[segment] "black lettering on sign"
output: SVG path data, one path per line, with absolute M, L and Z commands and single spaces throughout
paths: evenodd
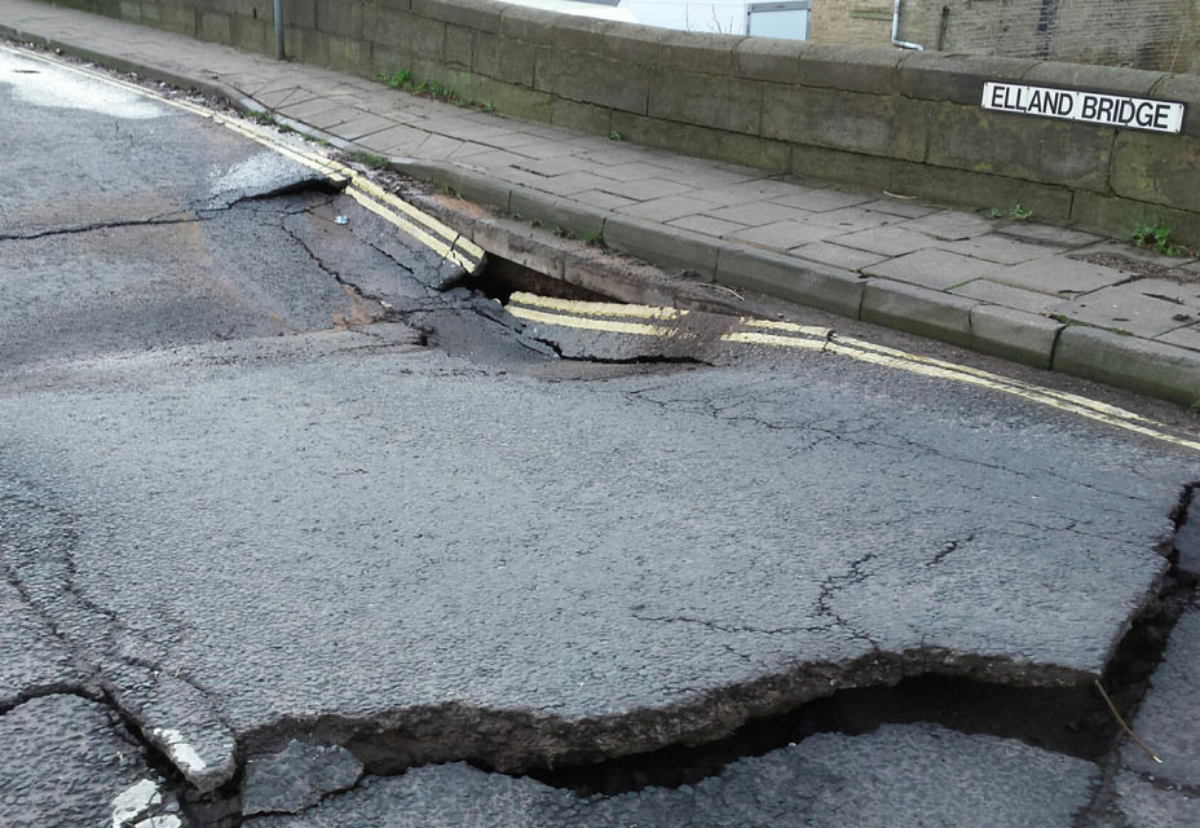
M 1082 109 L 1080 117 L 1084 119 L 1095 119 L 1097 116 L 1097 109 L 1099 101 L 1095 95 L 1084 95 Z
M 1160 103 L 1156 105 L 1156 111 L 1154 124 L 1157 129 L 1165 130 L 1169 128 L 1170 105 L 1165 103 Z

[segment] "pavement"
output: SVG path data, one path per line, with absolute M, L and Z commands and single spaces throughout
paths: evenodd
M 691 328 L 694 362 L 639 361 L 623 339 L 684 316 L 670 307 L 590 306 L 608 326 L 578 327 L 548 299 L 513 295 L 505 311 L 363 204 L 254 131 L 35 59 L 4 52 L 3 107 L 24 132 L 5 161 L 35 185 L 3 197 L 0 284 L 22 298 L 0 310 L 0 600 L 11 623 L 0 632 L 0 824 L 167 828 L 248 825 L 741 825 L 797 824 L 1071 826 L 1182 824 L 1196 800 L 1189 731 L 1169 724 L 1188 703 L 1196 623 L 1186 609 L 1137 723 L 1164 757 L 1164 774 L 1122 748 L 1091 684 L 1129 661 L 1120 644 L 1195 572 L 1194 528 L 1185 519 L 1197 446 L 1128 411 L 1015 381 L 1003 390 L 982 371 L 912 358 L 794 325 L 714 316 Z M 596 797 L 578 795 L 553 772 L 637 758 L 682 765 L 761 717 L 775 733 L 768 749 L 744 749 L 682 785 L 655 780 Z M 960 690 L 959 721 L 907 699 L 914 676 Z M 843 729 L 837 717 L 812 712 L 816 727 L 786 727 L 781 717 L 833 699 L 869 724 Z M 858 691 L 882 692 L 896 712 L 877 713 Z M 767 339 L 794 333 L 807 344 L 781 348 Z M 1073 746 L 1076 730 L 1092 733 L 1093 749 Z M 1036 735 L 1011 723 L 1034 716 Z
M 871 192 L 699 159 L 529 122 L 390 89 L 382 84 L 304 64 L 288 63 L 102 17 L 25 0 L 0 0 L 0 32 L 24 41 L 45 44 L 105 65 L 227 97 L 242 109 L 268 112 L 280 123 L 350 149 L 387 157 L 394 169 L 435 182 L 473 200 L 585 237 L 603 238 L 607 245 L 662 265 L 690 270 L 736 290 L 751 290 L 1188 405 L 1200 398 L 1200 260 L 1192 252 L 1173 257 L 1075 229 L 1042 223 L 1016 205 L 995 205 L 998 217 L 952 210 L 895 193 Z

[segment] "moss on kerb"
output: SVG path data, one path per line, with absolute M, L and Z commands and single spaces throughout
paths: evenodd
M 1183 243 L 1200 243 L 1200 114 L 1189 111 L 1182 136 L 1120 132 L 1087 125 L 1014 114 L 978 112 L 984 83 L 994 79 L 1180 100 L 1192 110 L 1200 109 L 1200 78 L 1130 69 L 975 56 L 684 32 L 584 18 L 481 0 L 339 0 L 334 14 L 329 0 L 291 0 L 286 4 L 287 46 L 292 57 L 369 77 L 409 67 L 417 80 L 450 83 L 462 94 L 494 101 L 497 111 L 606 135 L 616 128 L 634 140 L 732 163 L 803 173 L 815 156 L 835 157 L 844 182 L 910 186 L 924 195 L 987 208 L 996 201 L 986 192 L 969 201 L 979 183 L 1014 191 L 1009 200 L 1029 203 L 1050 198 L 1058 208 L 1045 213 L 1122 236 L 1150 210 L 1168 211 Z M 65 0 L 70 5 L 215 41 L 270 52 L 274 43 L 249 2 L 231 9 L 228 0 Z M 822 117 L 803 115 L 817 100 Z M 936 188 L 912 175 L 915 171 L 936 182 Z M 1058 206 L 1058 189 L 1068 197 Z

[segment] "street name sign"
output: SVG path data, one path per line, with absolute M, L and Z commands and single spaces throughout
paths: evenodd
M 1126 96 L 1007 83 L 985 82 L 982 103 L 984 109 L 1056 118 L 1108 126 L 1172 133 L 1181 133 L 1185 106 L 1181 103 L 1153 100 Z

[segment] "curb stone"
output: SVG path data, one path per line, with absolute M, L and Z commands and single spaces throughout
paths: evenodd
M 971 310 L 982 303 L 976 300 L 897 282 L 893 283 L 882 279 L 872 279 L 865 284 L 860 318 L 865 321 L 970 348 L 973 344 L 971 325 Z
M 1173 346 L 1082 325 L 1068 325 L 1060 334 L 1053 358 L 1053 370 L 1135 391 L 1188 406 L 1200 401 L 1200 354 Z
M 1200 352 L 1079 325 L 1062 325 L 1030 314 L 953 295 L 881 279 L 846 278 L 848 273 L 764 250 L 728 244 L 714 238 L 647 221 L 596 210 L 465 169 L 407 158 L 392 158 L 389 166 L 397 172 L 454 189 L 468 200 L 510 211 L 515 198 L 521 214 L 584 236 L 600 225 L 607 245 L 659 265 L 696 271 L 719 283 L 756 290 L 772 296 L 1016 361 L 1187 405 L 1200 400 Z M 94 50 L 0 24 L 0 35 L 152 80 L 226 99 L 237 110 L 268 112 L 300 134 L 324 139 L 341 150 L 359 148 L 325 131 L 276 115 L 273 109 L 225 83 Z M 619 292 L 636 293 L 629 285 Z
M 728 245 L 721 248 L 716 277 L 717 283 L 753 290 L 855 319 L 860 318 L 862 297 L 866 280 L 856 273 L 822 265 L 805 263 L 794 258 L 740 245 Z
M 1059 335 L 1067 325 L 1039 315 L 997 305 L 977 305 L 970 309 L 970 321 L 973 349 L 996 356 L 1049 371 Z

